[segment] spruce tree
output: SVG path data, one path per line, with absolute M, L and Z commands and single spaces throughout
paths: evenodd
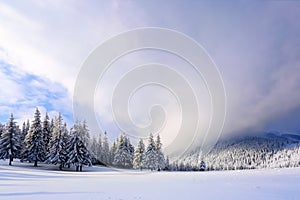
M 158 134 L 155 142 L 155 143 L 157 158 L 157 165 L 156 167 L 158 171 L 159 169 L 159 171 L 165 168 L 165 160 L 164 155 L 162 151 L 162 144 L 160 138 L 160 137 Z
M 124 133 L 122 133 L 117 141 L 116 149 L 114 157 L 113 164 L 114 165 L 118 167 L 126 168 L 130 168 L 132 167 L 133 155 L 133 151 L 134 151 L 133 147 L 130 143 L 130 140 L 126 137 Z
M 155 170 L 157 167 L 157 155 L 156 146 L 153 139 L 153 135 L 151 133 L 148 139 L 148 145 L 145 154 L 144 167 L 148 169 Z
M 98 142 L 97 145 L 98 143 L 97 150 L 97 158 L 99 161 L 101 165 L 103 163 L 102 159 L 103 161 L 103 155 L 102 140 L 102 134 L 99 134 Z
M 35 167 L 38 165 L 38 162 L 42 162 L 44 161 L 46 157 L 45 153 L 45 147 L 43 133 L 42 129 L 40 111 L 39 113 L 38 107 L 35 112 L 34 119 L 30 127 L 29 133 L 27 134 L 25 139 L 27 151 L 27 157 L 28 161 L 33 162 Z
M 145 156 L 145 146 L 142 139 L 141 138 L 136 149 L 135 150 L 133 164 L 133 168 L 142 170 L 143 168 L 143 164 Z
M 201 170 L 199 171 L 205 171 L 206 169 L 206 165 L 204 161 L 201 161 L 199 169 Z
M 90 147 L 90 151 L 93 157 L 92 163 L 95 164 L 93 163 L 97 163 L 98 159 L 98 146 L 99 146 L 97 141 L 95 137 L 93 135 Z
M 49 149 L 50 145 L 51 144 L 49 144 L 51 140 L 51 125 L 50 123 L 48 114 L 46 113 L 42 126 L 43 132 L 43 137 L 45 145 L 46 151 L 49 152 L 50 148 Z
M 90 138 L 89 130 L 87 124 L 87 122 L 85 120 L 82 123 L 81 127 L 80 125 L 80 135 L 79 135 L 81 139 L 81 140 L 88 149 L 90 144 L 90 142 L 89 144 Z
M 170 170 L 170 165 L 169 158 L 167 155 L 165 163 L 165 170 Z
M 117 149 L 117 145 L 116 141 L 114 141 L 112 147 L 110 148 L 109 155 L 110 153 L 109 159 L 110 159 L 109 163 L 113 165 L 113 163 L 115 155 Z
M 106 131 L 105 130 L 102 144 L 101 146 L 102 148 L 102 160 L 101 160 L 104 164 L 108 164 L 110 159 L 109 160 L 110 155 L 109 146 L 108 139 Z
M 26 136 L 29 134 L 30 124 L 28 119 L 26 124 L 24 121 L 22 128 L 21 134 L 19 142 L 21 147 L 20 152 L 20 153 L 19 157 L 21 162 L 24 162 L 22 161 L 27 160 L 28 151 L 26 147 Z
M 4 132 L 1 137 L 0 142 L 0 158 L 3 159 L 9 159 L 9 165 L 11 165 L 13 160 L 13 158 L 15 158 L 20 148 L 18 135 L 17 132 L 16 122 L 14 120 L 13 115 L 12 113 L 9 121 L 10 122 L 8 122 Z
M 0 122 L 0 139 L 2 134 L 3 134 L 4 130 L 4 124 L 3 126 Z
M 73 128 L 71 129 L 70 140 L 69 144 L 67 148 L 68 156 L 68 160 L 66 164 L 72 164 L 76 167 L 76 171 L 82 171 L 82 166 L 84 165 L 91 166 L 92 164 L 91 159 L 93 158 L 92 157 L 88 150 L 81 139 L 80 135 L 81 133 L 80 132 L 82 128 L 80 125 L 81 124 L 75 124 Z
M 59 168 L 61 171 L 67 161 L 67 146 L 66 148 L 67 143 L 68 133 L 66 125 L 66 122 L 63 126 L 62 121 L 62 117 L 59 113 L 59 116 L 56 118 L 55 123 L 52 134 L 51 147 L 49 150 L 49 154 L 48 157 L 47 162 L 53 164 L 59 164 Z

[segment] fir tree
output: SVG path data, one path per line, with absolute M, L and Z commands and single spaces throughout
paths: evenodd
M 101 165 L 103 163 L 102 159 L 103 161 L 103 155 L 102 140 L 102 134 L 99 134 L 98 142 L 97 151 L 97 158 L 99 161 Z
M 155 170 L 157 166 L 157 155 L 156 146 L 153 139 L 153 135 L 151 133 L 148 139 L 148 145 L 145 154 L 144 167 L 148 169 Z
M 98 152 L 98 147 L 99 145 L 95 137 L 93 135 L 90 147 L 91 154 L 93 155 L 93 159 L 92 162 L 93 164 L 97 163 L 99 155 Z
M 50 128 L 49 126 L 50 130 L 50 141 L 49 141 L 47 146 L 46 149 L 50 150 L 50 149 L 52 145 L 51 143 L 53 135 L 55 124 L 53 117 L 50 122 Z
M 4 130 L 4 124 L 3 126 L 0 122 L 0 139 L 2 134 L 3 134 Z
M 109 159 L 110 155 L 108 139 L 106 131 L 105 130 L 102 144 L 101 146 L 102 148 L 102 160 L 101 160 L 104 164 L 108 164 L 110 159 L 110 157 Z
M 12 113 L 9 121 L 10 122 L 8 122 L 4 132 L 1 137 L 0 142 L 0 158 L 3 159 L 9 159 L 9 165 L 11 165 L 13 160 L 13 158 L 15 158 L 19 149 L 20 149 L 19 140 L 17 133 L 17 129 L 16 124 L 14 121 L 13 115 Z
M 109 155 L 110 153 L 109 160 L 110 158 L 110 162 L 108 163 L 113 164 L 114 159 L 117 148 L 116 140 L 115 142 L 114 140 L 112 147 L 111 146 L 109 153 L 110 151 Z
M 114 157 L 113 164 L 114 165 L 118 167 L 131 168 L 132 166 L 133 157 L 133 153 L 134 149 L 131 149 L 134 147 L 130 144 L 130 140 L 124 135 L 126 134 L 121 134 L 118 140 L 117 141 L 116 149 Z
M 133 168 L 142 170 L 143 168 L 143 164 L 145 156 L 145 146 L 142 139 L 141 138 L 136 149 L 135 150 L 133 164 Z
M 71 138 L 69 144 L 67 148 L 68 156 L 68 160 L 66 164 L 72 164 L 76 167 L 76 171 L 82 171 L 82 166 L 85 165 L 91 166 L 92 164 L 91 160 L 91 156 L 88 150 L 81 139 L 80 135 L 81 127 L 77 125 L 73 125 L 75 126 L 71 129 Z
M 88 130 L 87 122 L 85 120 L 83 121 L 81 126 L 79 126 L 81 131 L 80 130 L 80 135 L 79 135 L 81 139 L 81 140 L 88 149 L 90 144 L 89 142 L 90 140 L 89 128 Z
M 51 144 L 51 148 L 49 149 L 49 153 L 48 157 L 47 162 L 53 164 L 59 164 L 59 168 L 61 171 L 67 161 L 67 151 L 66 146 L 68 137 L 68 133 L 66 125 L 66 122 L 63 126 L 62 121 L 62 117 L 59 113 L 59 116 L 56 118 L 55 123 L 53 130 Z
M 46 113 L 42 126 L 43 132 L 43 137 L 47 153 L 48 151 L 49 153 L 50 148 L 48 147 L 50 147 L 51 135 L 51 125 L 50 123 L 48 114 Z
M 165 163 L 165 170 L 170 170 L 170 165 L 169 158 L 167 155 Z
M 25 121 L 23 124 L 21 133 L 19 141 L 20 145 L 20 153 L 19 157 L 21 162 L 22 162 L 27 159 L 28 151 L 26 147 L 26 136 L 29 134 L 30 124 L 28 119 L 26 124 Z
M 162 151 L 162 144 L 160 138 L 160 137 L 158 134 L 155 142 L 155 143 L 157 158 L 157 165 L 156 167 L 158 171 L 159 169 L 159 171 L 165 168 L 165 160 L 164 155 Z
M 205 171 L 206 167 L 206 165 L 204 161 L 201 161 L 200 166 L 200 171 Z
M 34 166 L 36 167 L 38 163 L 38 162 L 42 162 L 44 161 L 46 156 L 45 153 L 45 147 L 44 143 L 43 134 L 40 116 L 40 113 L 38 109 L 37 108 L 35 112 L 34 119 L 30 127 L 29 133 L 27 134 L 25 139 L 27 151 L 28 155 L 27 154 L 27 158 L 31 163 L 31 161 L 34 162 Z

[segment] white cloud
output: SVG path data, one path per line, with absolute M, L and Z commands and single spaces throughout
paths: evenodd
M 214 6 L 208 3 L 194 2 L 189 4 L 181 3 L 168 4 L 147 2 L 121 1 L 104 2 L 93 4 L 77 1 L 43 1 L 33 0 L 29 3 L 9 1 L 0 3 L 0 60 L 15 66 L 14 70 L 19 78 L 18 70 L 37 75 L 48 81 L 42 82 L 33 80 L 30 85 L 36 88 L 43 88 L 50 84 L 53 91 L 61 91 L 61 85 L 66 89 L 68 98 L 54 98 L 50 100 L 56 109 L 71 112 L 73 87 L 80 66 L 91 51 L 99 44 L 114 35 L 131 28 L 142 26 L 161 26 L 181 31 L 193 37 L 205 47 L 219 67 L 225 81 L 228 95 L 228 117 L 224 133 L 239 132 L 250 130 L 264 130 L 264 126 L 271 120 L 300 106 L 299 85 L 299 22 L 295 20 L 299 14 L 299 8 L 290 4 L 270 3 L 260 5 L 254 4 L 236 9 L 230 7 Z M 0 109 L 7 110 L 5 102 L 13 103 L 25 96 L 20 85 L 14 79 L 0 72 L 1 84 L 11 90 L 0 90 L 3 102 Z M 97 114 L 101 116 L 105 124 L 110 124 L 113 120 L 110 110 L 110 99 L 102 97 L 101 106 L 97 107 Z M 115 84 L 126 68 L 116 71 L 101 92 L 107 97 L 111 97 L 111 89 L 109 84 Z M 135 118 L 142 117 L 139 121 L 144 122 L 143 113 L 137 112 Z M 42 96 L 37 95 L 35 104 L 39 105 L 39 99 L 46 99 Z M 195 84 L 197 79 L 191 75 L 190 81 Z M 22 115 L 32 111 L 24 108 Z M 145 62 L 144 57 L 134 60 Z M 129 59 L 125 63 L 132 64 Z M 181 70 L 187 70 L 181 68 L 177 66 Z

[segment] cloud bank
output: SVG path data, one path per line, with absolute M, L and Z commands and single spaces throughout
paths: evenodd
M 133 28 L 151 26 L 168 28 L 183 32 L 193 38 L 204 47 L 218 66 L 224 80 L 228 99 L 228 112 L 223 134 L 226 135 L 265 131 L 278 128 L 282 130 L 300 131 L 299 120 L 290 120 L 300 115 L 300 37 L 300 9 L 299 2 L 294 1 L 286 2 L 279 1 L 242 3 L 215 3 L 190 1 L 190 2 L 173 1 L 162 3 L 158 1 L 130 1 L 92 2 L 86 4 L 75 1 L 31 1 L 27 2 L 11 1 L 2 1 L 0 5 L 0 62 L 1 104 L 2 122 L 10 112 L 19 113 L 18 117 L 26 116 L 27 111 L 38 105 L 48 110 L 58 110 L 64 113 L 68 121 L 72 121 L 72 98 L 74 84 L 81 65 L 90 52 L 99 44 L 114 35 Z M 101 91 L 96 92 L 95 97 L 107 96 L 107 100 L 102 100 L 96 109 L 96 113 L 103 124 L 112 135 L 120 134 L 113 121 L 113 117 L 109 106 L 111 85 L 125 70 L 117 70 L 111 74 Z M 140 100 L 141 96 L 137 96 L 135 100 L 136 106 L 131 112 L 133 119 L 142 125 L 148 123 L 148 116 L 141 112 L 149 102 Z M 178 123 L 177 111 L 176 104 L 170 97 L 170 110 L 174 123 Z M 148 60 L 167 60 L 164 56 L 154 55 L 155 59 L 150 55 L 134 58 L 144 62 Z M 181 72 L 187 70 L 174 62 L 168 62 Z M 129 67 L 133 63 L 129 60 L 121 63 Z M 161 93 L 154 94 L 152 100 L 158 100 Z M 172 137 L 166 134 L 165 141 Z M 197 82 L 191 75 L 191 82 Z M 280 119 L 280 126 L 276 125 Z

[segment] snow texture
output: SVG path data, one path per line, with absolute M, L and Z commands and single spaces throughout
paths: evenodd
M 0 161 L 0 200 L 12 199 L 16 200 L 37 199 L 41 200 L 48 199 L 69 199 L 73 200 L 80 199 L 140 199 L 151 200 L 170 199 L 174 200 L 185 199 L 195 200 L 202 199 L 241 199 L 245 200 L 262 199 L 300 199 L 300 168 L 270 169 L 223 171 L 195 172 L 156 172 L 133 170 L 116 170 L 104 167 L 99 167 L 95 166 L 87 168 L 85 172 L 59 171 L 56 166 L 48 166 L 41 163 L 39 168 L 35 168 L 29 163 L 20 163 L 16 160 L 13 166 L 8 166 L 6 161 Z

